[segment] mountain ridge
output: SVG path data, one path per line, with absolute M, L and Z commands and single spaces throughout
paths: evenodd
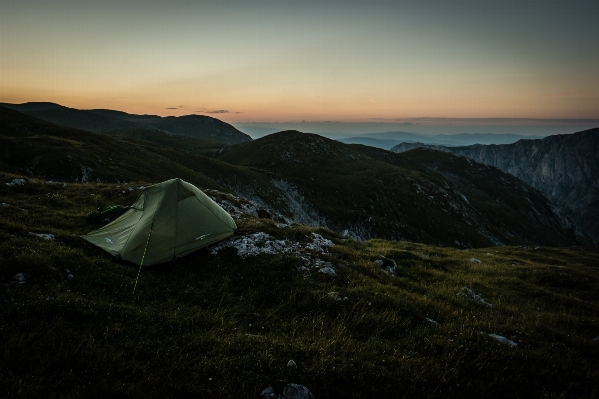
M 20 104 L 0 103 L 1 106 L 21 112 L 57 125 L 100 133 L 109 133 L 126 129 L 145 129 L 165 132 L 173 134 L 189 136 L 217 141 L 230 145 L 250 141 L 251 137 L 238 130 L 231 125 L 213 117 L 198 115 L 191 115 L 162 117 L 155 115 L 142 115 L 130 114 L 120 111 L 102 109 L 80 110 L 51 103 L 26 103 Z
M 599 128 L 595 128 L 571 134 L 555 135 L 535 140 L 521 140 L 513 144 L 491 145 L 478 145 L 463 147 L 446 147 L 407 143 L 401 144 L 393 148 L 393 152 L 402 152 L 421 147 L 444 151 L 468 157 L 476 161 L 496 167 L 517 177 L 542 192 L 572 220 L 591 235 L 595 241 L 599 241 Z

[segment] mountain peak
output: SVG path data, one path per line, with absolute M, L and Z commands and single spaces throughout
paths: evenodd
M 0 103 L 0 106 L 2 106 L 22 112 L 29 111 L 41 111 L 50 110 L 65 109 L 69 108 L 58 104 L 50 102 L 27 102 L 22 104 L 6 103 Z

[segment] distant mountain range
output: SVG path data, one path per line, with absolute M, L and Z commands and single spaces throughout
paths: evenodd
M 176 139 L 171 146 L 165 137 L 161 146 L 131 137 L 112 136 L 58 126 L 0 106 L 0 170 L 48 180 L 99 182 L 131 182 L 153 183 L 175 177 L 180 177 L 202 188 L 213 188 L 248 198 L 265 207 L 282 221 L 325 227 L 356 239 L 381 238 L 413 241 L 445 246 L 478 247 L 506 244 L 566 245 L 587 244 L 592 242 L 559 214 L 544 196 L 509 174 L 448 153 L 425 150 L 399 154 L 360 145 L 346 145 L 320 136 L 292 131 L 276 133 L 257 140 L 221 148 L 210 156 L 188 151 Z
M 521 140 L 513 144 L 501 145 L 475 145 L 463 147 L 453 147 L 433 146 L 421 143 L 403 143 L 392 148 L 391 151 L 399 153 L 422 147 L 449 152 L 465 156 L 482 163 L 496 167 L 517 177 L 543 193 L 571 219 L 599 242 L 599 128 L 567 135 L 556 135 L 536 140 Z
M 402 143 L 419 143 L 431 145 L 454 146 L 460 146 L 478 144 L 510 144 L 522 139 L 540 139 L 544 137 L 540 136 L 527 136 L 511 134 L 472 133 L 427 135 L 417 133 L 397 132 L 374 133 L 345 138 L 337 139 L 345 144 L 361 144 L 388 150 Z
M 101 109 L 89 110 L 81 110 L 65 107 L 54 103 L 44 102 L 28 102 L 30 103 L 18 104 L 0 103 L 0 105 L 55 124 L 93 132 L 125 135 L 132 134 L 158 132 L 192 137 L 220 142 L 230 145 L 252 140 L 249 136 L 230 125 L 215 118 L 199 115 L 189 115 L 177 117 L 162 117 L 154 115 L 136 115 L 118 111 Z

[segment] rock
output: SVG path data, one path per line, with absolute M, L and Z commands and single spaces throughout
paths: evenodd
M 460 292 L 456 295 L 461 296 L 466 296 L 468 299 L 473 300 L 482 304 L 488 307 L 492 307 L 493 305 L 485 301 L 483 297 L 479 294 L 477 294 L 473 291 L 467 287 L 463 287 L 463 292 Z
M 592 343 L 596 345 L 599 345 L 599 334 L 597 337 L 591 340 Z
M 478 259 L 473 257 L 469 259 L 471 260 L 469 261 L 477 263 L 483 263 Z
M 82 165 L 81 170 L 82 175 L 81 182 L 87 182 L 91 178 L 91 174 L 93 171 L 93 169 L 87 166 L 83 166 Z
M 287 363 L 287 367 L 290 368 L 297 368 L 297 366 L 296 362 L 292 359 Z
M 30 235 L 33 235 L 46 240 L 53 241 L 54 239 L 54 235 L 50 234 L 40 234 L 29 232 Z
M 502 343 L 506 344 L 512 347 L 518 346 L 516 345 L 518 344 L 505 337 L 499 335 L 493 334 L 487 334 L 491 337 Z
M 319 268 L 319 272 L 326 274 L 332 275 L 335 276 L 337 275 L 336 270 L 331 267 L 325 267 L 320 269 Z
M 74 276 L 70 271 L 69 269 L 66 269 L 66 277 L 68 281 L 70 281 L 74 280 Z
M 277 396 L 272 387 L 273 386 L 269 386 L 262 391 L 259 396 L 265 399 L 277 399 Z
M 321 252 L 326 252 L 324 248 L 322 247 L 333 247 L 336 245 L 330 240 L 326 239 L 320 235 L 316 233 L 312 233 L 313 240 L 312 243 L 307 244 L 305 248 L 315 250 Z
M 10 283 L 17 284 L 25 284 L 26 282 L 26 278 L 24 273 L 18 273 L 14 275 L 10 281 Z
M 229 247 L 236 248 L 238 256 L 245 258 L 251 256 L 256 256 L 260 254 L 269 254 L 288 253 L 297 248 L 297 244 L 288 242 L 287 240 L 273 240 L 267 233 L 259 232 L 254 234 L 246 236 L 229 238 L 228 240 L 223 241 L 211 249 L 211 253 L 215 255 L 222 249 Z
M 278 395 L 271 386 L 268 387 L 261 392 L 259 396 L 264 399 L 310 399 L 314 398 L 311 392 L 304 386 L 299 384 L 291 383 L 284 388 L 282 395 Z
M 14 179 L 10 182 L 5 183 L 6 185 L 11 186 L 21 186 L 26 184 L 26 182 L 24 179 L 16 178 L 18 179 Z
M 434 319 L 430 318 L 426 318 L 425 320 L 430 323 L 433 324 L 438 324 Z
M 379 265 L 379 266 L 383 266 L 384 264 L 383 260 L 378 259 L 373 262 Z
M 284 389 L 283 394 L 286 399 L 309 399 L 314 398 L 313 394 L 308 390 L 308 388 L 300 384 L 290 383 Z

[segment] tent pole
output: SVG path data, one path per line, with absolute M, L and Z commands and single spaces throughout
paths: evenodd
M 148 238 L 140 264 L 140 268 L 139 268 L 134 287 L 132 295 L 132 300 L 134 304 L 134 296 L 136 289 L 137 284 L 139 279 L 142 268 L 142 267 L 146 254 L 150 239 L 153 229 L 153 222 L 148 237 Z

